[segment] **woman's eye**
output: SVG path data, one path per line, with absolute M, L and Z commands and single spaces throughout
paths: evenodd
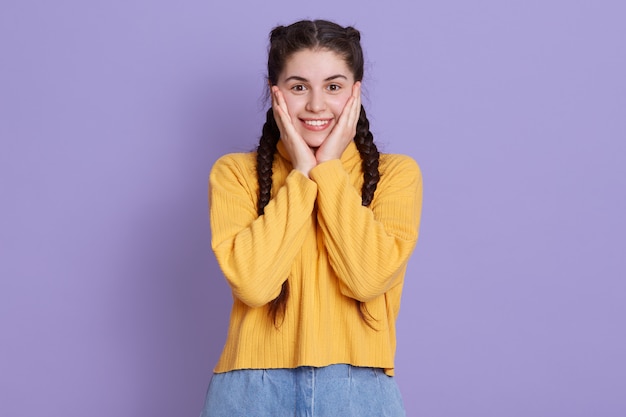
M 295 85 L 291 87 L 291 89 L 292 91 L 301 92 L 306 90 L 306 87 L 303 85 Z
M 342 87 L 336 84 L 332 84 L 328 86 L 329 91 L 334 92 L 336 92 L 340 90 L 341 88 Z

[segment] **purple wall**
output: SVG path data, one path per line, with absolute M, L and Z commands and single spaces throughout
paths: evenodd
M 384 151 L 409 153 L 420 162 L 426 180 L 421 237 L 407 277 L 399 327 L 397 373 L 409 416 L 449 417 L 584 416 L 626 416 L 626 102 L 626 7 L 622 1 L 445 1 L 409 2 L 321 1 L 300 5 L 291 1 L 260 2 L 254 6 L 227 2 L 116 0 L 95 2 L 3 0 L 0 10 L 0 416 L 14 417 L 53 416 L 74 417 L 197 416 L 225 335 L 231 297 L 211 252 L 207 210 L 207 175 L 214 160 L 223 153 L 254 148 L 263 118 L 262 92 L 267 33 L 273 25 L 305 17 L 325 17 L 361 28 L 369 63 L 366 102 L 376 136 Z

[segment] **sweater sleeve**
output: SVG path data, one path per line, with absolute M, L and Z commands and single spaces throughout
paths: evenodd
M 258 307 L 268 303 L 279 295 L 282 284 L 287 278 L 293 261 L 301 247 L 306 233 L 306 225 L 310 223 L 317 190 L 316 184 L 297 171 L 292 171 L 265 208 L 264 215 L 257 216 L 257 197 L 256 174 L 253 167 L 247 166 L 235 155 L 226 155 L 218 160 L 211 171 L 209 182 L 210 219 L 212 234 L 212 247 L 218 262 L 235 296 L 250 307 Z
M 324 244 L 329 254 L 329 261 L 339 280 L 340 288 L 343 294 L 361 301 L 369 301 L 381 295 L 394 285 L 401 282 L 406 265 L 417 240 L 422 200 L 422 179 L 418 165 L 408 156 L 386 155 L 387 161 L 370 208 L 362 206 L 360 191 L 355 188 L 340 160 L 328 161 L 317 166 L 311 171 L 310 176 L 318 184 L 318 220 L 323 234 Z

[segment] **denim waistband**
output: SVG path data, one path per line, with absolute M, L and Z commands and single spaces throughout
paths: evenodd
M 384 374 L 383 370 L 378 368 L 356 367 L 344 364 L 336 364 L 324 367 L 313 367 L 307 366 L 289 369 L 238 370 L 214 375 L 208 390 L 202 417 L 270 416 L 275 417 L 287 416 L 308 417 L 343 416 L 374 417 L 400 417 L 405 416 L 400 393 L 394 379 Z

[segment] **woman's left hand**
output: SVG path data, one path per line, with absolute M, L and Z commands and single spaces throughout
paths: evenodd
M 352 88 L 352 95 L 348 100 L 339 118 L 337 123 L 333 128 L 328 137 L 315 153 L 315 156 L 318 164 L 333 159 L 339 159 L 349 144 L 355 138 L 357 124 L 359 119 L 361 107 L 361 82 L 356 82 Z

